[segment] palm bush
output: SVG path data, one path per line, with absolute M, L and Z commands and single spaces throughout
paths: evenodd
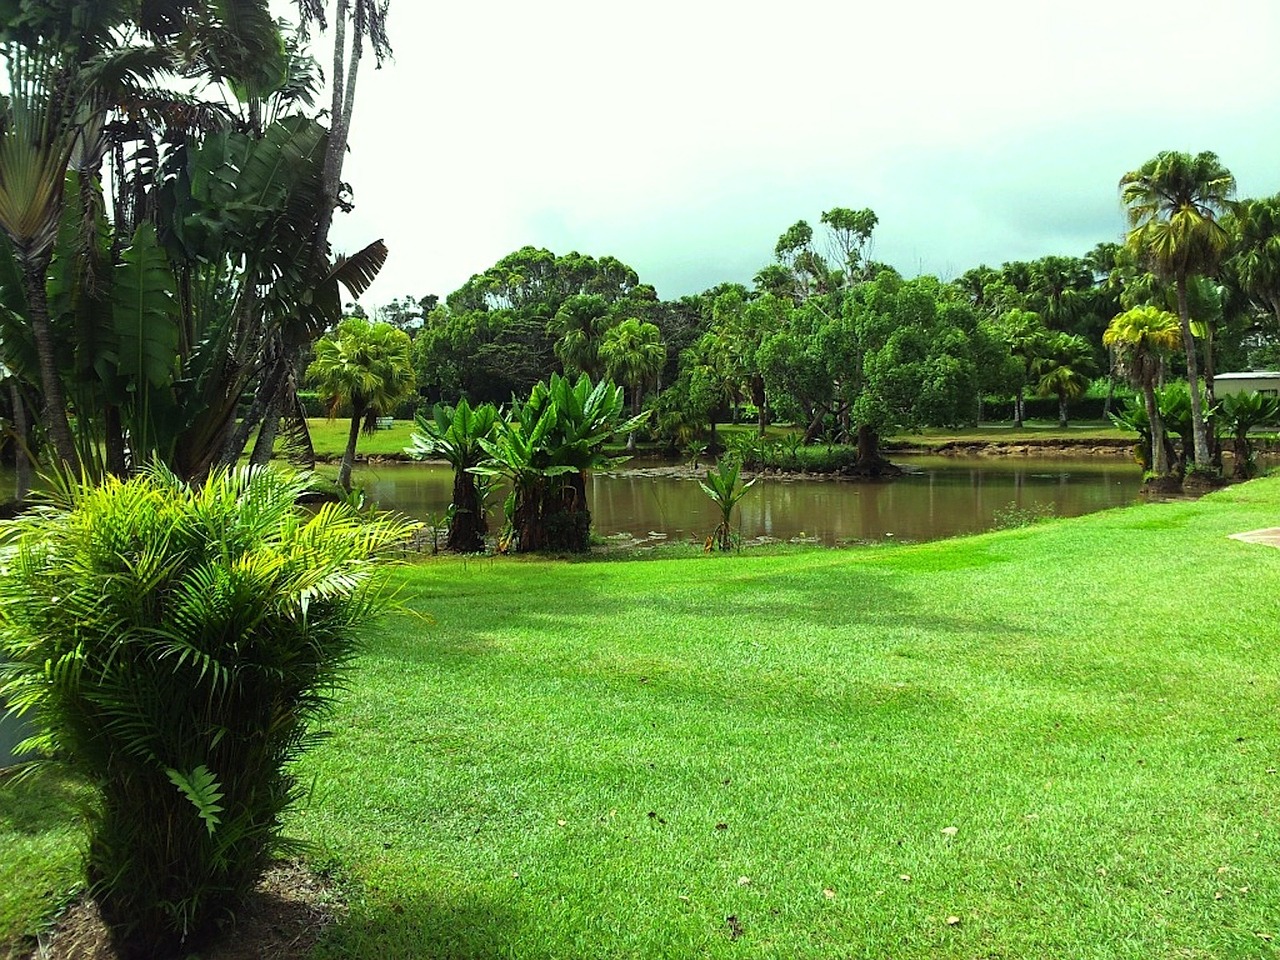
M 88 882 L 122 957 L 160 957 L 195 948 L 230 918 L 273 858 L 290 847 L 280 828 L 283 813 L 302 793 L 290 764 L 319 737 L 312 724 L 327 711 L 357 648 L 358 628 L 383 607 L 387 595 L 381 558 L 405 539 L 411 526 L 398 519 L 367 517 L 345 503 L 329 503 L 310 516 L 295 507 L 307 478 L 259 468 L 214 473 L 199 489 L 154 466 L 128 482 L 109 478 L 100 488 L 69 483 L 47 503 L 0 528 L 0 659 L 6 660 L 0 691 L 20 713 L 35 710 L 43 730 L 34 744 L 74 765 L 96 789 L 89 815 Z
M 743 497 L 748 489 L 755 484 L 757 477 L 743 484 L 739 485 L 740 465 L 731 458 L 722 458 L 717 464 L 717 470 L 707 470 L 706 481 L 698 480 L 700 487 L 710 497 L 720 510 L 721 520 L 709 539 L 708 544 L 724 551 L 731 550 L 733 543 L 731 522 L 733 509 Z

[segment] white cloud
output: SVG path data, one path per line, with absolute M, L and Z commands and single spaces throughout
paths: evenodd
M 1238 175 L 1244 195 L 1280 190 L 1273 119 L 1280 110 L 1280 64 L 1270 48 L 1280 29 L 1280 10 L 1265 1 L 1215 4 L 1210 28 L 1202 4 L 1079 1 L 1069 5 L 1002 2 L 862 4 L 798 1 L 757 11 L 737 3 L 659 0 L 640 5 L 591 2 L 424 4 L 393 0 L 390 26 L 396 62 L 362 73 L 346 179 L 354 184 L 358 209 L 335 227 L 335 241 L 349 249 L 386 236 L 393 258 L 365 300 L 374 304 L 405 293 L 449 293 L 468 277 L 524 243 L 622 258 L 670 297 L 722 280 L 746 280 L 768 260 L 780 230 L 831 206 L 872 206 L 880 216 L 875 255 L 910 273 L 920 269 L 952 276 L 978 263 L 1083 251 L 1122 229 L 1115 183 L 1159 149 L 1214 149 Z

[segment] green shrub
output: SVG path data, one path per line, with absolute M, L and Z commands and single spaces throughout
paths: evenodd
M 39 745 L 76 766 L 96 790 L 89 816 L 88 881 L 122 957 L 166 956 L 198 946 L 232 915 L 272 859 L 285 848 L 280 816 L 302 793 L 288 765 L 318 738 L 311 724 L 326 711 L 356 648 L 357 629 L 383 606 L 387 594 L 379 558 L 405 539 L 411 526 L 396 519 L 366 517 L 347 504 L 333 502 L 308 515 L 295 505 L 308 480 L 271 470 L 251 469 L 215 474 L 201 488 L 190 487 L 160 467 L 129 481 L 110 479 L 100 487 L 71 484 L 41 508 L 0 528 L 0 659 L 8 658 L 0 690 L 18 710 L 34 709 L 45 731 Z

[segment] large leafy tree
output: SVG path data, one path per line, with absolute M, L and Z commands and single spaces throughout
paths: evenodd
M 1180 151 L 1164 151 L 1137 169 L 1125 174 L 1120 183 L 1121 197 L 1127 208 L 1129 224 L 1128 245 L 1174 284 L 1190 391 L 1196 467 L 1202 471 L 1210 470 L 1211 450 L 1203 404 L 1201 399 L 1195 338 L 1192 329 L 1188 293 L 1189 278 L 1197 274 L 1213 274 L 1230 245 L 1230 235 L 1220 219 L 1231 207 L 1236 185 L 1234 177 L 1213 152 L 1204 151 L 1194 156 Z
M 349 435 L 339 470 L 338 483 L 344 490 L 349 490 L 360 429 L 370 433 L 377 429 L 377 420 L 413 394 L 415 386 L 411 357 L 411 341 L 406 333 L 390 325 L 353 317 L 345 320 L 331 333 L 316 343 L 314 357 L 307 371 L 307 378 L 316 385 L 328 404 L 331 418 L 344 406 L 350 413 Z

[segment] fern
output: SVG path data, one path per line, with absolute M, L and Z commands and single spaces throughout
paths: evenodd
M 165 772 L 171 781 L 186 797 L 196 809 L 200 817 L 205 823 L 211 837 L 221 821 L 217 814 L 224 812 L 224 807 L 216 803 L 225 797 L 215 776 L 204 764 L 195 767 L 188 776 L 173 768 L 167 768 Z

